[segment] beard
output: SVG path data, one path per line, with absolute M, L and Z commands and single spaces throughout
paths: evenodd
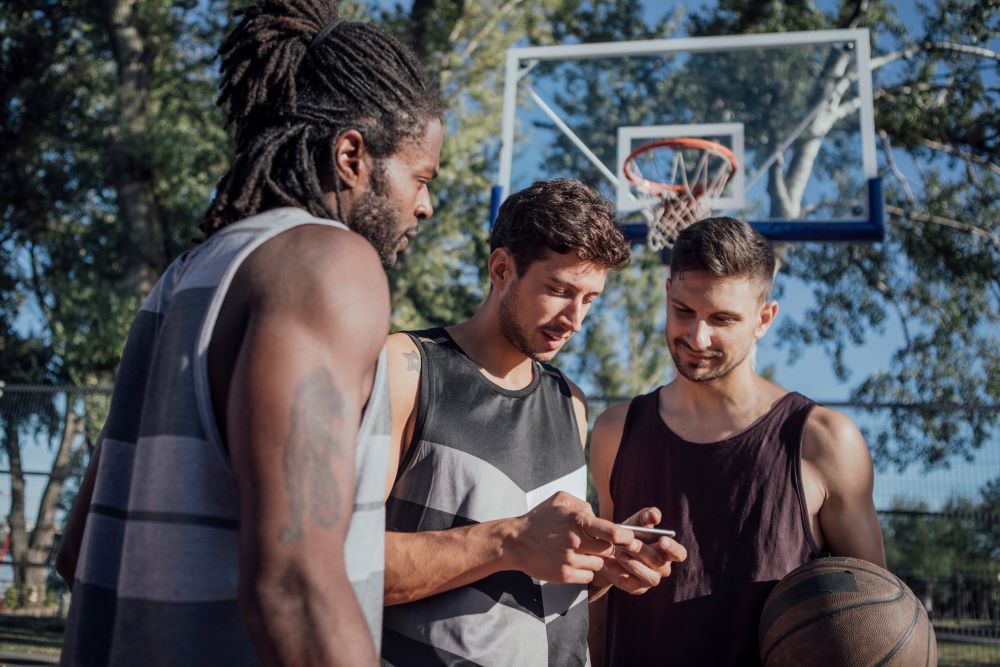
M 515 284 L 506 294 L 501 297 L 499 304 L 499 327 L 502 334 L 515 349 L 534 361 L 542 362 L 550 359 L 555 354 L 545 357 L 531 348 L 523 325 L 518 321 L 514 304 L 517 292 L 517 288 Z
M 718 366 L 706 369 L 702 367 L 697 369 L 700 374 L 694 369 L 687 367 L 681 359 L 677 349 L 682 347 L 691 350 L 692 348 L 679 338 L 673 340 L 673 345 L 668 346 L 675 367 L 678 373 L 688 380 L 699 383 L 715 381 L 724 378 L 745 361 L 749 353 L 750 348 L 737 360 L 731 363 L 726 363 L 725 356 L 715 350 L 709 351 L 717 354 Z
M 516 284 L 499 300 L 499 329 L 504 338 L 518 351 L 530 359 L 537 362 L 548 362 L 556 355 L 559 349 L 538 351 L 530 345 L 527 328 L 518 319 L 515 305 L 517 294 L 517 288 Z M 542 326 L 541 330 L 549 330 L 554 336 L 560 333 L 552 327 Z
M 385 177 L 383 164 L 379 161 L 375 161 L 375 166 L 371 176 L 370 188 L 363 194 L 344 221 L 349 228 L 367 239 L 372 245 L 378 254 L 383 267 L 387 270 L 395 266 L 397 258 L 397 250 L 404 234 L 399 229 L 399 214 L 388 196 L 389 187 Z

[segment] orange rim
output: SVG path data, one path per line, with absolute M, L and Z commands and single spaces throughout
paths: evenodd
M 637 157 L 643 154 L 663 148 L 693 148 L 713 153 L 727 160 L 730 165 L 730 171 L 726 179 L 727 184 L 738 168 L 738 163 L 733 152 L 721 144 L 708 140 L 696 138 L 675 138 L 661 140 L 641 146 L 632 151 L 626 159 L 623 171 L 627 180 L 636 188 L 646 188 L 655 194 L 659 194 L 666 191 L 681 192 L 686 188 L 683 184 L 668 184 L 646 179 L 633 173 L 631 167 Z M 695 196 L 701 196 L 700 188 L 696 186 L 691 190 Z

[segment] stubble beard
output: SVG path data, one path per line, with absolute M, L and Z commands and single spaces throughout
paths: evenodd
M 395 266 L 397 258 L 397 250 L 403 235 L 399 230 L 399 214 L 388 195 L 389 186 L 385 178 L 384 165 L 376 159 L 370 182 L 370 187 L 357 202 L 344 222 L 348 227 L 368 240 L 377 252 L 384 269 L 389 270 Z
M 689 381 L 700 383 L 710 382 L 719 380 L 727 376 L 741 364 L 744 362 L 749 354 L 750 348 L 748 348 L 741 358 L 729 365 L 724 364 L 715 369 L 703 374 L 698 375 L 690 372 L 679 357 L 677 350 L 685 345 L 676 338 L 669 349 L 675 368 L 679 374 Z
M 531 348 L 527 337 L 524 332 L 524 328 L 517 319 L 514 303 L 517 291 L 516 283 L 505 295 L 501 296 L 499 303 L 499 328 L 505 339 L 518 351 L 534 361 L 543 362 L 550 360 L 551 356 L 545 358 L 536 351 Z

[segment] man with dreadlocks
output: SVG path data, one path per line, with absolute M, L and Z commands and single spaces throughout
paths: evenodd
M 72 513 L 59 558 L 59 570 L 74 589 L 62 664 L 279 665 L 375 665 L 381 632 L 386 454 L 390 427 L 383 344 L 389 325 L 389 288 L 381 265 L 391 266 L 422 220 L 432 215 L 427 183 L 436 176 L 442 139 L 440 99 L 411 50 L 372 25 L 342 20 L 332 0 L 257 0 L 223 43 L 221 97 L 236 135 L 236 157 L 202 223 L 207 240 L 177 259 L 166 271 L 136 317 L 128 337 L 105 430 Z

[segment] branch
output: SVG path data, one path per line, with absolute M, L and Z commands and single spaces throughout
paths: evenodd
M 879 130 L 879 135 L 881 139 L 887 163 L 890 169 L 900 183 L 907 197 L 911 204 L 915 203 L 915 197 L 904 174 L 901 171 L 895 161 L 892 148 L 888 134 L 885 130 Z
M 867 16 L 869 8 L 869 0 L 857 0 L 850 16 L 842 23 L 840 27 L 845 28 L 857 28 L 860 24 L 863 18 Z
M 869 284 L 887 300 L 895 309 L 900 322 L 906 349 L 912 348 L 912 340 L 907 323 L 907 318 L 902 307 L 891 288 L 881 279 L 871 274 L 870 269 L 859 263 L 859 268 L 868 280 Z
M 56 320 L 56 314 L 57 306 L 50 307 L 46 300 L 46 294 L 41 281 L 41 271 L 38 264 L 38 259 L 36 253 L 36 244 L 29 241 L 28 246 L 30 273 L 30 284 L 39 308 L 46 322 L 47 328 L 51 333 L 54 329 L 54 324 Z
M 485 36 L 496 27 L 500 19 L 511 12 L 523 0 L 509 0 L 500 9 L 472 39 L 468 43 L 460 55 L 460 59 L 465 60 L 469 59 L 473 53 L 477 50 Z
M 989 239 L 1000 251 L 1000 238 L 992 230 L 956 220 L 919 211 L 907 210 L 891 205 L 886 205 L 885 210 L 891 214 L 915 222 L 931 223 L 949 227 L 974 234 Z
M 871 69 L 873 71 L 898 60 L 909 58 L 921 52 L 928 53 L 939 51 L 947 51 L 961 53 L 994 60 L 1000 63 L 1000 54 L 988 48 L 947 42 L 925 42 L 917 46 L 883 55 L 872 59 L 870 63 Z
M 502 18 L 513 11 L 516 6 L 523 0 L 508 0 L 499 9 L 469 41 L 460 54 L 450 53 L 448 59 L 448 64 L 441 72 L 442 87 L 450 77 L 455 66 L 465 63 L 480 46 L 487 35 L 496 28 Z M 449 43 L 457 42 L 461 31 L 464 27 L 464 14 L 455 24 L 449 36 Z
M 920 137 L 920 143 L 932 149 L 952 155 L 977 164 L 986 166 L 994 173 L 1000 175 L 1000 165 L 993 162 L 987 157 L 974 154 L 970 152 L 962 150 L 953 146 L 936 141 L 932 139 Z

